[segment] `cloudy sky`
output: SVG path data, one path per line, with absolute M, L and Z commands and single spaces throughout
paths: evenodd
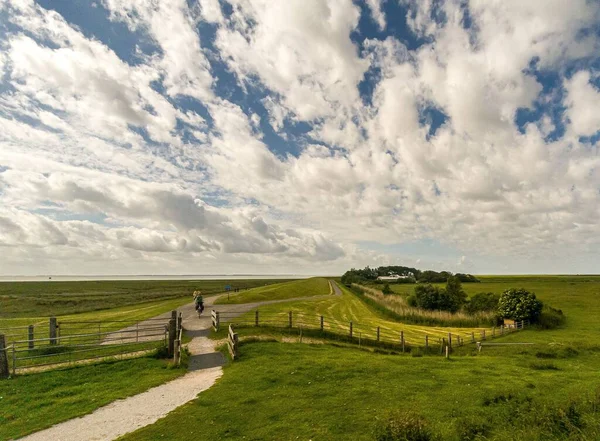
M 190 274 L 255 273 L 336 274 L 354 266 L 395 264 L 473 273 L 597 273 L 600 254 L 600 3 L 586 0 L 365 0 L 159 0 L 0 0 L 0 275 L 67 274 Z

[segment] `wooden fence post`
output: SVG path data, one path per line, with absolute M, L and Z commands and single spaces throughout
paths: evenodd
M 34 327 L 33 325 L 29 325 L 28 328 L 28 348 L 30 349 L 34 349 Z
M 448 333 L 448 346 L 451 351 L 452 348 L 452 334 L 450 333 Z
M 259 325 L 259 312 L 258 308 L 255 312 L 255 326 L 258 327 Z
M 49 320 L 49 342 L 52 346 L 57 344 L 57 321 L 56 317 L 51 317 Z
M 442 355 L 444 351 L 445 346 L 446 348 L 446 343 L 445 338 L 442 337 L 441 339 L 440 348 L 440 355 Z
M 177 320 L 177 335 L 179 335 L 179 334 L 182 329 L 182 323 L 183 317 L 182 319 L 182 314 L 183 313 L 179 312 Z
M 173 317 L 169 321 L 168 347 L 168 356 L 173 358 L 174 354 L 174 350 L 176 331 L 176 321 Z
M 292 318 L 292 311 L 289 311 L 289 322 L 288 327 L 291 328 L 292 328 L 292 323 L 293 325 Z
M 320 319 L 320 329 L 322 333 L 324 330 L 324 318 L 321 314 Z
M 404 331 L 400 331 L 400 336 L 402 351 L 404 354 L 405 350 L 405 346 Z
M 353 331 L 353 324 L 351 321 L 349 324 L 349 335 L 350 339 L 352 339 Z
M 0 334 L 0 378 L 8 378 L 10 374 L 9 371 L 8 358 L 8 354 L 6 346 L 6 340 L 4 334 Z
M 379 343 L 380 339 L 380 328 L 378 325 L 377 330 L 377 340 Z
M 429 350 L 428 349 L 428 335 L 425 335 L 425 351 Z
M 486 338 L 486 334 L 484 329 L 482 332 L 482 340 L 485 340 Z
M 475 337 L 474 332 L 471 333 L 471 338 L 473 344 L 475 341 Z
M 445 347 L 445 355 L 446 359 L 449 359 L 450 357 L 450 347 L 451 346 L 447 345 Z

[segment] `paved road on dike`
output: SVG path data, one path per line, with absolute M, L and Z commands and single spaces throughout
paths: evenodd
M 178 407 L 192 400 L 201 392 L 211 387 L 222 374 L 222 366 L 225 361 L 222 354 L 214 351 L 214 342 L 207 338 L 212 323 L 210 311 L 214 301 L 220 296 L 206 298 L 205 312 L 199 319 L 192 303 L 185 305 L 178 310 L 182 312 L 185 333 L 193 338 L 188 345 L 191 354 L 188 373 L 177 379 L 150 389 L 140 394 L 116 401 L 98 409 L 90 414 L 64 422 L 20 439 L 22 441 L 109 441 L 153 423 Z M 330 295 L 309 297 L 231 305 L 214 305 L 220 311 L 227 312 L 234 311 L 241 314 L 262 305 L 300 300 L 328 298 Z M 335 295 L 341 295 L 341 291 L 335 282 L 331 282 Z M 171 313 L 166 313 L 156 317 L 168 319 Z

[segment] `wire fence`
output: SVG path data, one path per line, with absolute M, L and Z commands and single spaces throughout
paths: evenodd
M 462 346 L 500 337 L 528 327 L 528 321 L 517 322 L 513 325 L 479 329 L 475 330 L 455 332 L 446 332 L 436 329 L 431 331 L 411 329 L 407 331 L 400 330 L 386 326 L 366 325 L 351 321 L 346 322 L 338 318 L 289 311 L 285 312 L 266 313 L 256 310 L 251 312 L 243 311 L 218 311 L 212 310 L 212 316 L 213 326 L 217 331 L 221 325 L 226 324 L 239 328 L 255 327 L 293 330 L 308 337 L 312 336 L 337 340 L 363 345 L 387 347 L 407 352 L 417 348 L 430 352 L 438 351 L 442 353 L 447 345 L 451 351 L 453 347 Z

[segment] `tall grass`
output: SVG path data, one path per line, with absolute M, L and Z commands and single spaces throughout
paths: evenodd
M 433 311 L 412 307 L 408 305 L 404 297 L 397 295 L 384 295 L 380 290 L 356 284 L 352 284 L 351 290 L 369 305 L 388 317 L 397 321 L 436 326 L 463 327 L 496 326 L 496 317 L 494 313 L 490 312 L 480 312 L 472 315 L 461 312 L 453 313 L 446 311 Z

